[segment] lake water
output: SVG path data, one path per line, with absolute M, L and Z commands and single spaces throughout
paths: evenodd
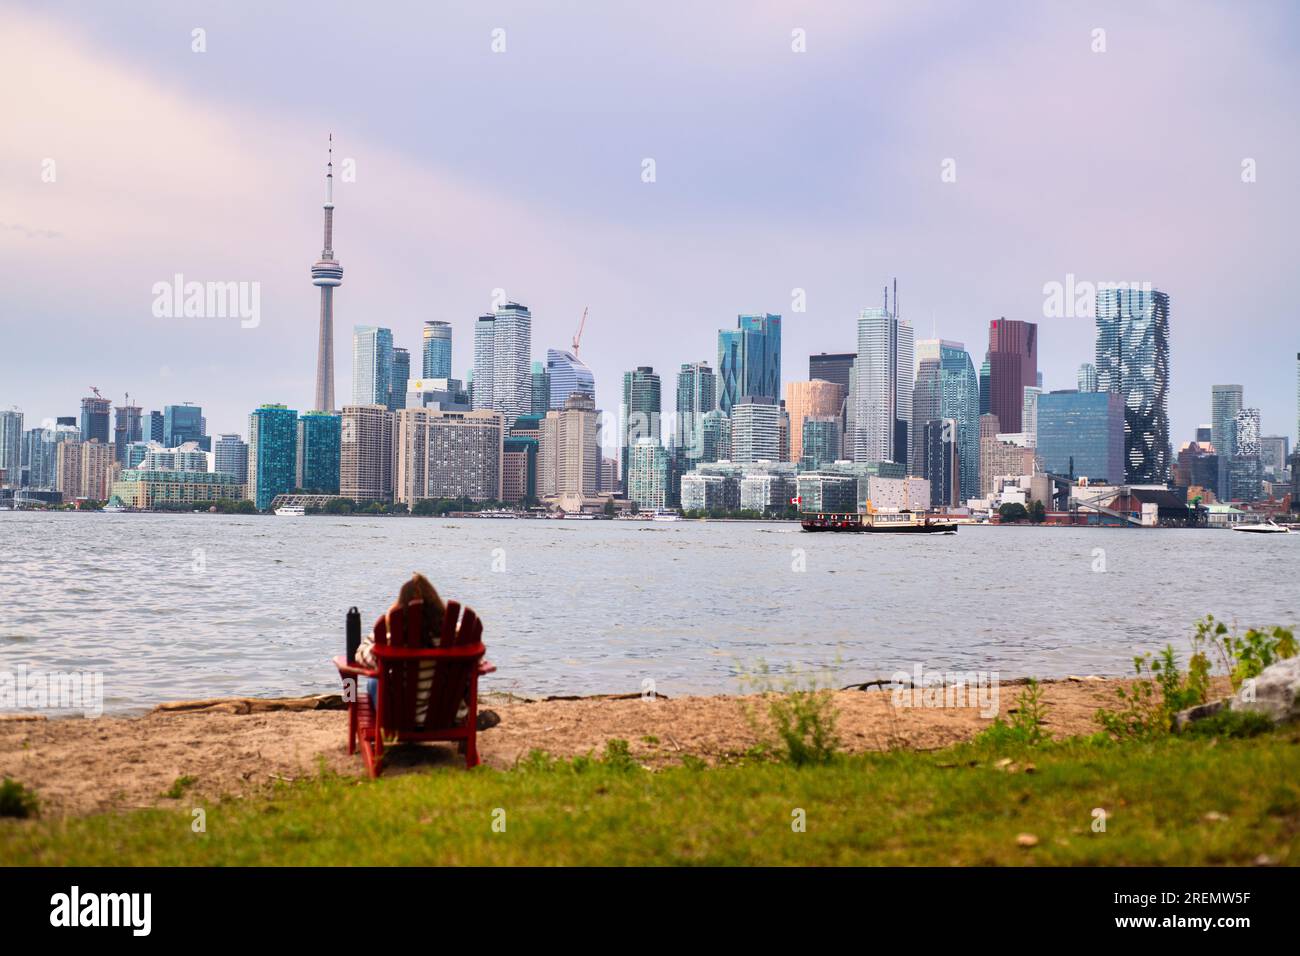
M 500 669 L 482 687 L 531 695 L 637 692 L 648 677 L 663 694 L 738 691 L 737 675 L 758 665 L 834 668 L 833 679 L 842 685 L 913 669 L 998 671 L 1003 676 L 1127 673 L 1133 653 L 1171 643 L 1182 651 L 1194 620 L 1208 612 L 1247 625 L 1296 624 L 1300 535 L 1255 536 L 1223 531 L 967 527 L 954 536 L 804 535 L 792 524 L 316 517 L 302 518 L 0 512 L 0 669 L 103 671 L 106 711 L 139 711 L 164 700 L 229 695 L 296 695 L 337 689 L 331 656 L 343 650 L 345 610 L 356 604 L 367 629 L 413 570 L 423 571 L 444 595 L 474 607 L 485 621 L 489 657 Z

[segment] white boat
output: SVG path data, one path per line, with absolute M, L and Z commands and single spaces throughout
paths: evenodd
M 1289 533 L 1289 528 L 1285 526 L 1277 524 L 1270 518 L 1265 521 L 1246 524 L 1235 524 L 1231 530 L 1241 532 L 1255 533 L 1284 534 Z
M 674 511 L 668 510 L 654 510 L 650 516 L 652 521 L 663 521 L 668 522 L 680 520 L 680 515 Z
M 564 520 L 593 520 L 596 518 L 593 514 L 581 512 L 568 512 L 563 515 Z
M 274 515 L 284 517 L 301 517 L 306 515 L 305 507 L 297 505 L 286 505 L 275 509 Z

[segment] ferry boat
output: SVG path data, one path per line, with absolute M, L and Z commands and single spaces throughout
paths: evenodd
M 305 507 L 297 505 L 285 505 L 275 509 L 274 515 L 284 517 L 302 517 L 306 515 Z
M 946 519 L 938 519 L 911 511 L 887 512 L 876 511 L 868 501 L 866 513 L 813 513 L 804 517 L 801 522 L 802 530 L 812 532 L 835 532 L 921 534 L 956 534 L 957 522 Z
M 669 522 L 680 520 L 680 515 L 675 511 L 664 509 L 657 509 L 650 513 L 650 518 L 652 521 Z

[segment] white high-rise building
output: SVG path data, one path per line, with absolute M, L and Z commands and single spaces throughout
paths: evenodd
M 1037 441 L 1037 420 L 1038 400 L 1042 393 L 1042 388 L 1035 386 L 1025 386 L 1023 390 L 1022 431 L 1026 436 L 1029 447 L 1036 447 Z
M 515 302 L 508 302 L 491 315 L 480 316 L 475 328 L 475 362 L 473 380 L 472 409 L 492 409 L 502 413 L 507 430 L 519 416 L 530 414 L 532 409 L 531 338 L 531 314 L 527 307 Z
M 854 371 L 852 442 L 848 443 L 855 461 L 892 461 L 906 464 L 909 459 L 910 437 L 908 433 L 912 415 L 912 394 L 914 371 L 914 333 L 910 324 L 882 308 L 863 309 L 858 318 L 858 348 Z
M 493 369 L 495 362 L 495 346 L 494 341 L 495 313 L 486 313 L 479 316 L 475 325 L 474 348 L 474 363 L 471 373 L 471 406 L 473 410 L 493 409 Z

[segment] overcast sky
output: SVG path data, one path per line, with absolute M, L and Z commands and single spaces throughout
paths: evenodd
M 189 400 L 205 407 L 211 432 L 246 431 L 248 411 L 269 400 L 304 409 L 312 404 L 319 299 L 308 272 L 319 253 L 326 134 L 357 174 L 336 187 L 336 251 L 346 273 L 336 300 L 337 396 L 350 399 L 352 325 L 383 324 L 417 358 L 424 319 L 454 323 L 456 376 L 471 364 L 473 322 L 499 287 L 534 311 L 534 359 L 568 343 L 585 306 L 591 307 L 581 352 L 596 374 L 600 406 L 615 409 L 623 370 L 649 363 L 670 383 L 680 362 L 716 358 L 716 332 L 751 310 L 785 314 L 783 378 L 806 378 L 808 352 L 852 350 L 857 310 L 880 303 L 882 285 L 898 276 L 902 311 L 918 332 L 964 341 L 979 365 L 993 317 L 1038 320 L 1045 388 L 1074 388 L 1076 366 L 1092 359 L 1092 319 L 1043 317 L 1045 282 L 1147 281 L 1171 295 L 1173 446 L 1208 418 L 1211 383 L 1244 383 L 1246 404 L 1262 408 L 1264 434 L 1295 434 L 1300 323 L 1295 310 L 1300 8 L 1288 3 L 1056 3 L 670 2 L 636 3 L 24 2 L 0 1 L 0 407 L 20 406 L 32 427 L 45 417 L 75 414 L 90 385 L 150 409 Z M 179 273 L 188 281 L 260 282 L 260 325 L 249 329 L 233 318 L 156 318 L 152 286 Z M 807 311 L 792 311 L 792 289 L 806 289 Z M 1254 160 L 1256 182 L 1242 182 L 1243 160 Z M 644 159 L 655 160 L 655 182 L 643 182 Z M 202 28 L 207 52 L 193 52 L 195 28 Z

